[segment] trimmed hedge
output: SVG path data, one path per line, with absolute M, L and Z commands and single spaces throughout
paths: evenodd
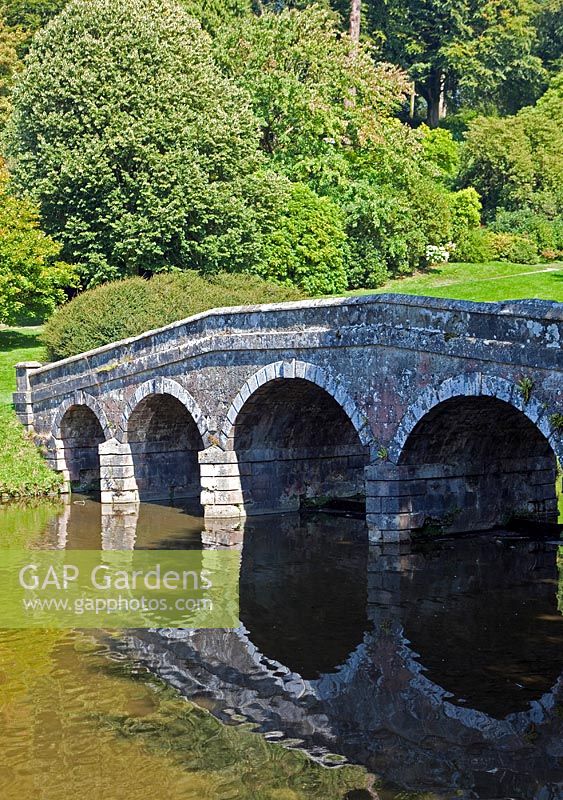
M 46 324 L 42 336 L 49 358 L 54 360 L 69 357 L 94 348 L 153 329 L 216 307 L 247 305 L 302 299 L 304 295 L 294 288 L 270 283 L 255 276 L 221 273 L 205 279 L 194 270 L 189 271 L 157 275 L 148 280 L 138 277 L 108 283 L 84 292 L 56 311 Z

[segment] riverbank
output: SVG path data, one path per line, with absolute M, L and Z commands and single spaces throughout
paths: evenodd
M 45 496 L 58 492 L 62 479 L 48 467 L 42 455 L 17 419 L 12 406 L 12 393 L 15 389 L 15 374 L 14 365 L 21 361 L 42 360 L 44 351 L 38 338 L 40 328 L 10 328 L 0 329 L 0 498 L 3 502 L 12 498 Z

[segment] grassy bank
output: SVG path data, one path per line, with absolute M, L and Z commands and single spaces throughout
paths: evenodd
M 525 265 L 502 262 L 489 262 L 482 264 L 454 263 L 432 268 L 427 272 L 405 278 L 393 280 L 374 290 L 356 290 L 348 294 L 384 293 L 389 292 L 465 300 L 494 302 L 505 300 L 535 298 L 563 302 L 563 263 L 559 262 L 547 264 Z
M 8 497 L 38 496 L 55 492 L 60 484 L 60 477 L 49 469 L 33 442 L 19 422 L 12 407 L 12 393 L 15 389 L 15 376 L 14 365 L 20 361 L 40 361 L 43 357 L 43 349 L 38 339 L 39 328 L 12 328 L 0 330 L 0 495 L 4 500 Z

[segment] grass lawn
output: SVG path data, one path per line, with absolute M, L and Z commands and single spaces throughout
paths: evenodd
M 563 262 L 553 262 L 549 264 L 519 265 L 502 262 L 489 262 L 484 264 L 452 263 L 433 268 L 427 272 L 391 281 L 376 289 L 351 291 L 347 294 L 355 295 L 392 292 L 397 293 L 466 300 L 495 302 L 496 301 L 535 298 L 563 302 Z
M 27 328 L 0 328 L 0 404 L 12 403 L 12 393 L 15 389 L 15 374 L 14 365 L 19 362 L 28 361 L 42 361 L 45 355 L 44 349 L 39 340 L 40 327 L 31 327 Z
M 60 477 L 49 469 L 33 442 L 19 422 L 11 405 L 11 395 L 15 388 L 15 376 L 14 365 L 20 361 L 40 361 L 43 356 L 43 350 L 38 339 L 39 328 L 11 328 L 0 330 L 0 494 L 12 497 L 44 495 L 56 491 L 60 484 Z

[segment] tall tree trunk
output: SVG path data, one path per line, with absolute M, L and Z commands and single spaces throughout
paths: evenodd
M 361 0 L 351 0 L 350 21 L 350 36 L 353 43 L 352 59 L 354 59 L 358 52 L 360 35 L 361 15 Z M 350 96 L 344 99 L 344 108 L 352 108 L 355 103 L 355 98 L 356 92 L 354 87 L 350 91 Z
M 447 105 L 445 89 L 446 81 L 446 75 L 441 69 L 437 68 L 430 74 L 427 84 L 427 103 L 428 109 L 427 116 L 427 120 L 429 127 L 434 128 L 438 126 L 440 121 L 446 117 L 447 109 Z
M 361 0 L 351 0 L 350 23 L 350 36 L 352 40 L 356 45 L 359 43 L 361 22 Z
M 414 80 L 410 87 L 409 98 L 409 118 L 414 121 L 415 113 L 416 89 Z

